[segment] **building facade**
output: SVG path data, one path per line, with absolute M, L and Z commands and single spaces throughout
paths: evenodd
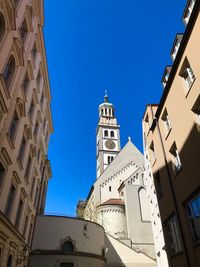
M 148 266 L 153 266 L 157 264 L 154 262 L 155 254 L 149 211 L 149 206 L 143 179 L 143 156 L 139 150 L 135 147 L 130 138 L 125 146 L 121 150 L 120 143 L 120 127 L 117 122 L 114 105 L 110 103 L 107 95 L 105 95 L 103 103 L 99 107 L 99 120 L 96 133 L 97 167 L 96 180 L 93 185 L 88 196 L 86 203 L 82 201 L 78 203 L 77 214 L 83 214 L 84 219 L 96 222 L 104 227 L 106 236 L 108 252 L 106 255 L 106 266 L 137 266 L 138 263 Z M 118 257 L 111 256 L 117 254 Z M 125 256 L 127 252 L 127 259 Z
M 154 229 L 154 238 L 158 257 L 162 256 L 165 248 L 167 253 L 169 266 L 196 267 L 200 267 L 200 184 L 199 180 L 200 172 L 199 166 L 200 128 L 199 112 L 200 108 L 200 66 L 199 62 L 200 32 L 200 1 L 191 0 L 187 2 L 183 17 L 186 28 L 183 35 L 178 34 L 175 39 L 171 52 L 173 62 L 172 66 L 167 66 L 162 79 L 164 89 L 159 105 L 148 105 L 145 112 L 143 120 L 143 132 L 146 167 L 146 181 L 148 194 L 152 209 L 152 214 Z M 160 213 L 156 207 L 157 202 L 160 210 Z M 153 210 L 157 213 L 153 214 Z
M 104 229 L 98 224 L 80 219 L 60 216 L 38 216 L 35 229 L 31 256 L 30 258 L 29 267 L 42 267 L 46 266 L 53 267 L 101 267 L 105 267 L 106 260 L 105 255 L 106 242 Z M 44 236 L 48 236 L 48 238 L 44 238 Z
M 23 266 L 27 266 L 36 216 L 43 213 L 44 209 L 48 180 L 51 175 L 51 169 L 49 161 L 47 157 L 47 152 L 49 137 L 53 129 L 52 124 L 50 105 L 51 100 L 46 59 L 43 35 L 44 16 L 43 15 L 43 1 L 35 0 L 0 0 L 0 109 L 0 267 Z

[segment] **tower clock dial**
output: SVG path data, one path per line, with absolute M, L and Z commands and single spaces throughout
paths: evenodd
M 115 142 L 111 140 L 107 140 L 105 143 L 106 148 L 112 150 L 114 149 L 116 145 L 115 146 Z

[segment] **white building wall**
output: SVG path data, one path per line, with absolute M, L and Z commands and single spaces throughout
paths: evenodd
M 160 213 L 157 199 L 152 171 L 150 160 L 150 158 L 148 154 L 148 149 L 147 151 L 146 146 L 149 144 L 145 144 L 145 140 L 143 138 L 144 158 L 145 171 L 144 172 L 144 179 L 147 192 L 147 195 L 150 208 L 152 228 L 154 241 L 157 260 L 158 267 L 167 267 L 169 266 L 166 251 L 164 250 L 165 244 L 163 233 L 162 225 L 160 217 Z M 144 123 L 143 121 L 143 136 L 144 138 Z

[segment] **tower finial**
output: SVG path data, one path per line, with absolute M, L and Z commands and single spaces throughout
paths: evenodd
M 107 93 L 107 87 L 105 90 L 104 102 L 109 102 L 109 99 Z

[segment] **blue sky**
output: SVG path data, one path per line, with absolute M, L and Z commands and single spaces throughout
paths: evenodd
M 98 105 L 103 101 L 104 89 L 109 87 L 108 92 L 110 100 L 116 107 L 116 115 L 121 128 L 121 143 L 124 147 L 129 135 L 137 147 L 142 151 L 142 140 L 141 121 L 146 104 L 159 102 L 162 91 L 161 80 L 164 69 L 167 64 L 171 64 L 170 52 L 176 33 L 185 31 L 181 20 L 186 0 L 150 0 L 146 1 L 126 0 L 65 0 L 53 1 L 45 0 L 45 26 L 44 30 L 52 98 L 52 109 L 54 132 L 50 140 L 48 156 L 52 166 L 53 176 L 49 183 L 46 206 L 46 212 L 50 212 L 69 215 L 74 215 L 78 199 L 85 199 L 96 177 L 95 142 L 95 133 L 98 120 Z

